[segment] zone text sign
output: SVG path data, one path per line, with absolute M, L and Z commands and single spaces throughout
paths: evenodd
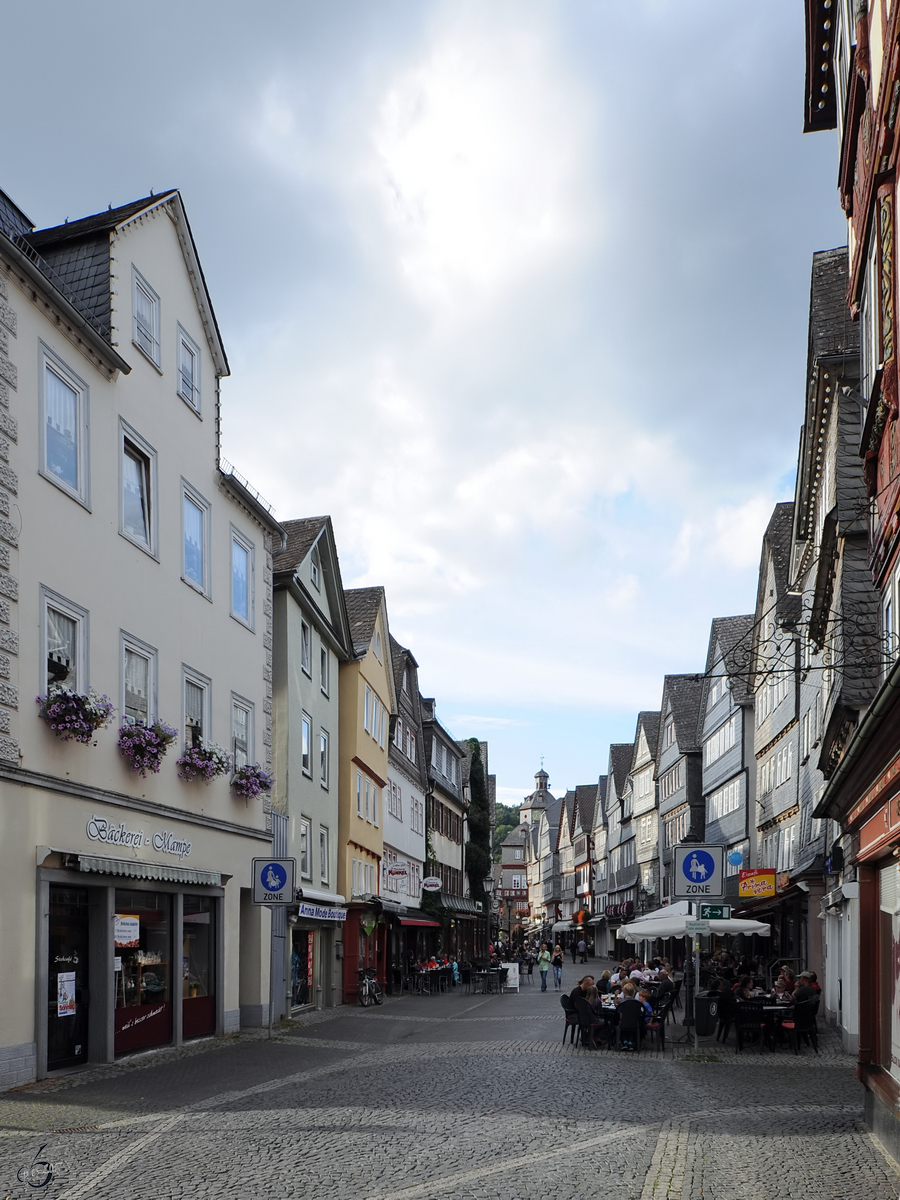
M 678 845 L 674 852 L 674 864 L 673 897 L 677 899 L 716 899 L 724 896 L 724 847 L 713 845 Z
M 281 859 L 261 858 L 253 858 L 252 863 L 252 899 L 254 904 L 275 905 L 286 905 L 295 903 L 295 886 L 296 860 L 292 858 Z

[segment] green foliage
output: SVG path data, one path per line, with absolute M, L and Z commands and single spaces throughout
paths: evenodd
M 492 863 L 492 850 L 490 842 L 490 813 L 484 769 L 479 741 L 473 737 L 468 743 L 470 758 L 468 826 L 470 836 L 466 848 L 466 866 L 472 898 L 476 900 L 485 901 L 486 897 L 483 880 L 490 874 Z
M 508 834 L 520 824 L 518 807 L 496 803 L 496 823 L 493 844 L 493 862 L 500 862 L 502 844 Z

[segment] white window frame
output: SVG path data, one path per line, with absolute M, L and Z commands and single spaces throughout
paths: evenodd
M 41 341 L 39 348 L 40 451 L 39 474 L 44 478 L 90 511 L 89 396 L 89 386 L 78 376 L 47 346 Z M 60 380 L 76 394 L 76 467 L 78 483 L 75 488 L 50 470 L 47 463 L 47 438 L 46 434 L 47 406 L 45 381 L 48 370 L 54 372 Z
M 313 547 L 310 553 L 310 581 L 317 591 L 320 591 L 321 571 L 321 558 L 318 547 L 318 542 Z
M 301 617 L 300 644 L 300 663 L 301 669 L 310 679 L 312 676 L 312 670 L 311 666 L 312 658 L 312 628 L 309 622 Z
M 75 671 L 75 685 L 78 692 L 84 694 L 89 690 L 88 666 L 89 656 L 89 616 L 88 611 L 52 590 L 41 585 L 40 590 L 41 651 L 40 669 L 41 691 L 45 695 L 49 689 L 47 665 L 48 659 L 48 628 L 47 610 L 50 606 L 76 622 Z M 71 686 L 70 680 L 64 680 L 59 683 L 61 687 Z
M 182 477 L 181 482 L 181 579 L 195 591 L 211 600 L 211 506 L 202 494 Z M 201 565 L 202 585 L 188 575 L 186 569 L 186 530 L 184 516 L 186 499 L 190 501 L 201 511 L 202 517 L 203 543 L 201 550 Z
M 319 832 L 319 852 L 320 882 L 328 886 L 330 875 L 329 846 L 329 831 L 328 827 L 320 825 Z
M 329 788 L 330 774 L 330 737 L 328 731 L 320 727 L 318 756 L 319 762 L 319 776 L 320 786 L 326 790 Z M 323 745 L 324 747 L 324 772 L 322 768 L 322 759 Z
M 714 790 L 707 798 L 707 822 L 721 820 L 741 808 L 743 796 L 743 775 L 737 775 Z
M 301 753 L 301 772 L 308 777 L 312 778 L 312 732 L 313 724 L 311 716 L 306 711 L 301 711 L 301 739 L 300 743 Z M 305 752 L 304 749 L 304 739 L 305 741 Z
M 363 795 L 362 774 L 357 771 L 356 778 L 356 804 L 357 816 L 362 819 L 364 817 L 363 808 Z
M 132 264 L 133 281 L 132 298 L 133 309 L 132 340 L 134 345 L 149 362 L 162 374 L 161 363 L 160 331 L 161 327 L 160 314 L 161 306 L 160 297 L 137 268 Z M 137 302 L 139 291 L 143 292 L 146 298 L 150 303 L 153 316 L 153 329 L 149 331 L 151 352 L 145 348 L 138 336 Z
M 237 693 L 231 692 L 230 723 L 231 730 L 230 739 L 230 749 L 234 761 L 235 747 L 235 729 L 234 714 L 236 707 L 244 710 L 248 713 L 247 724 L 247 762 L 249 766 L 255 764 L 255 707 L 253 703 Z
M 122 724 L 136 723 L 126 713 L 126 650 L 149 659 L 148 675 L 148 704 L 147 725 L 151 725 L 156 721 L 158 714 L 158 650 L 147 643 L 124 630 L 120 630 L 120 715 Z
M 298 870 L 302 879 L 311 881 L 312 877 L 312 822 L 310 818 L 301 815 L 299 819 L 298 860 Z
M 323 642 L 320 646 L 320 689 L 323 695 L 329 696 L 330 692 L 330 651 Z
M 156 450 L 131 426 L 120 418 L 119 423 L 119 534 L 158 562 L 158 458 Z M 130 443 L 133 450 L 147 460 L 147 473 L 148 543 L 142 540 L 125 528 L 125 449 L 126 443 Z
M 183 663 L 182 668 L 182 692 L 180 737 L 184 745 L 188 744 L 185 738 L 187 727 L 186 698 L 186 685 L 189 681 L 203 691 L 201 725 L 201 745 L 212 742 L 211 723 L 211 700 L 212 686 L 211 679 L 200 672 Z
M 230 530 L 230 554 L 229 558 L 230 578 L 229 598 L 230 614 L 236 621 L 252 631 L 255 631 L 255 544 L 231 523 Z M 248 553 L 247 606 L 247 619 L 234 610 L 234 550 L 235 544 Z
M 200 382 L 201 374 L 201 355 L 199 346 L 178 322 L 177 327 L 177 390 L 178 394 L 196 416 L 202 419 Z M 182 366 L 185 350 L 193 356 L 195 367 L 193 384 L 188 395 L 182 372 Z

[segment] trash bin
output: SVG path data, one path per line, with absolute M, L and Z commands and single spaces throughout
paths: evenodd
M 720 1000 L 718 993 L 713 993 L 706 995 L 695 995 L 694 1002 L 696 1032 L 698 1037 L 711 1036 L 715 1031 L 718 1020 Z

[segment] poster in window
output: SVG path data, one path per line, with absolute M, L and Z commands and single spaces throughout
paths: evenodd
M 115 913 L 114 918 L 114 944 L 116 948 L 137 948 L 140 943 L 140 925 L 139 916 Z
M 76 1012 L 75 995 L 75 971 L 59 973 L 57 977 L 57 1017 L 74 1016 Z

